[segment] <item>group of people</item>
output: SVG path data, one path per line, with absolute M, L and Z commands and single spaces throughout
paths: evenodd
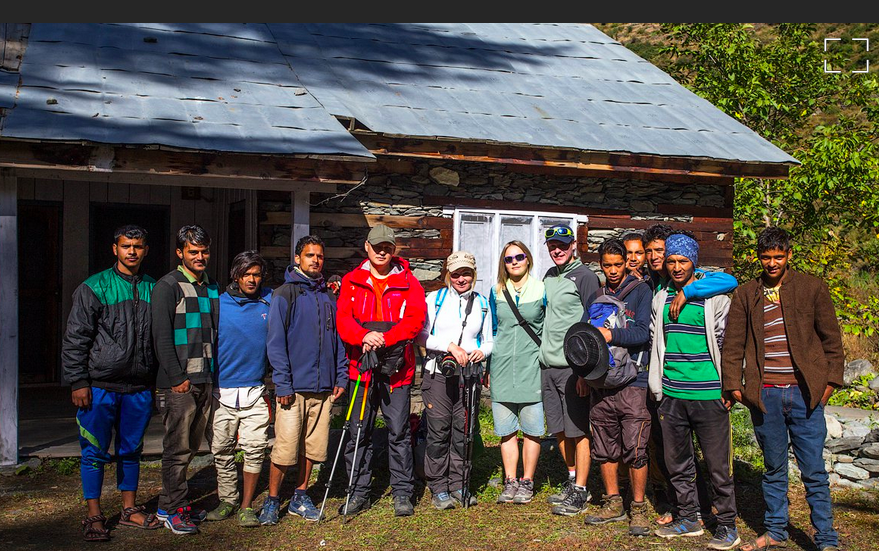
M 497 280 L 486 297 L 476 291 L 477 261 L 468 251 L 455 251 L 445 261 L 444 286 L 428 295 L 400 255 L 393 230 L 381 224 L 372 227 L 363 245 L 367 258 L 331 291 L 323 277 L 324 244 L 316 235 L 299 239 L 284 283 L 273 291 L 262 285 L 267 263 L 253 250 L 234 257 L 225 293 L 205 274 L 211 240 L 200 226 L 183 226 L 176 239 L 181 266 L 156 282 L 138 270 L 148 250 L 146 231 L 133 225 L 118 229 L 114 238 L 115 266 L 86 280 L 76 291 L 63 348 L 64 373 L 73 393 L 82 448 L 82 481 L 89 514 L 82 522 L 85 540 L 104 541 L 110 537 L 100 506 L 100 492 L 112 431 L 116 432 L 117 485 L 122 494 L 120 525 L 151 529 L 164 525 L 177 534 L 197 534 L 199 522 L 237 517 L 241 527 L 278 523 L 282 482 L 289 467 L 297 464 L 296 485 L 287 512 L 316 522 L 323 515 L 306 492 L 314 463 L 327 462 L 332 402 L 348 395 L 343 457 L 350 485 L 339 514 L 353 515 L 371 507 L 372 433 L 379 407 L 388 430 L 388 463 L 395 516 L 412 516 L 415 481 L 409 394 L 416 375 L 416 345 L 424 348 L 421 386 L 426 426 L 424 476 L 434 507 L 440 510 L 477 505 L 468 477 L 480 388 L 488 387 L 505 477 L 497 503 L 531 503 L 542 436 L 552 433 L 569 474 L 560 492 L 547 497 L 554 515 L 585 515 L 586 525 L 628 521 L 630 535 L 668 538 L 702 535 L 704 525 L 717 524 L 708 548 L 729 550 L 742 544 L 737 529 L 729 410 L 736 401 L 748 406 L 767 467 L 763 479 L 766 532 L 741 547 L 744 551 L 782 546 L 788 537 L 787 467 L 789 442 L 800 468 L 819 550 L 835 551 L 838 546 L 822 452 L 826 429 L 822 408 L 835 387 L 842 385 L 843 355 L 840 333 L 826 284 L 789 268 L 792 250 L 789 234 L 773 226 L 760 233 L 756 249 L 763 273 L 740 286 L 732 275 L 699 269 L 699 245 L 692 233 L 662 224 L 604 241 L 597 250 L 602 280 L 577 258 L 576 234 L 568 225 L 554 225 L 543 234 L 553 265 L 542 278 L 531 273 L 535 259 L 526 244 L 514 240 L 502 246 Z M 139 457 L 152 410 L 152 386 L 165 429 L 159 509 L 152 515 L 136 503 Z M 186 469 L 206 434 L 217 466 L 219 506 L 210 512 L 192 508 L 187 499 Z M 258 512 L 252 504 L 266 451 L 273 412 L 275 440 L 270 457 L 268 494 Z M 592 460 L 598 463 L 604 492 L 600 505 L 591 506 L 587 484 Z M 649 518 L 645 494 L 651 481 L 657 498 L 664 495 L 670 507 L 654 520 Z M 244 449 L 242 490 L 239 494 L 235 447 Z M 276 403 L 269 404 L 263 377 L 271 371 Z M 707 468 L 703 476 L 696 460 L 694 434 Z M 621 477 L 627 477 L 632 499 L 621 492 Z

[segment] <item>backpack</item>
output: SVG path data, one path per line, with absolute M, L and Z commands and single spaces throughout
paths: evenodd
M 644 284 L 643 280 L 637 280 L 631 283 L 616 296 L 606 295 L 606 288 L 602 288 L 602 293 L 597 296 L 587 310 L 588 320 L 594 327 L 603 327 L 609 329 L 625 329 L 631 320 L 626 313 L 625 297 L 640 284 Z M 605 389 L 621 387 L 631 382 L 637 377 L 640 367 L 643 363 L 643 350 L 635 358 L 631 357 L 627 348 L 608 344 L 609 350 L 609 367 L 606 375 L 598 379 L 589 381 L 590 386 Z
M 305 293 L 301 285 L 295 285 L 289 282 L 285 282 L 273 291 L 273 297 L 281 297 L 286 299 L 288 304 L 284 325 L 285 334 L 288 333 L 297 297 Z M 332 292 L 327 292 L 328 296 L 335 302 L 338 296 Z

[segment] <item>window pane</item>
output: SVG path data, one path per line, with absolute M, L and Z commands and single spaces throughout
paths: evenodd
M 542 278 L 548 269 L 554 265 L 545 246 L 545 239 L 544 234 L 545 230 L 557 224 L 568 224 L 576 233 L 576 225 L 571 218 L 556 217 L 548 216 L 540 216 L 538 221 L 539 227 L 538 238 L 539 242 L 535 246 L 536 250 L 532 250 L 535 260 L 535 267 L 534 274 Z
M 471 253 L 476 257 L 477 271 L 477 280 L 475 289 L 484 296 L 488 296 L 492 279 L 492 263 L 497 261 L 493 257 L 494 244 L 492 223 L 494 216 L 490 214 L 480 214 L 462 213 L 460 218 L 459 241 L 459 248 Z

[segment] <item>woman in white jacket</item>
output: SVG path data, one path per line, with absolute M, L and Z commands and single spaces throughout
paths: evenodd
M 468 507 L 476 504 L 476 498 L 468 491 L 464 493 L 465 471 L 465 414 L 464 391 L 469 388 L 476 393 L 472 415 L 478 415 L 480 381 L 469 385 L 461 376 L 462 366 L 481 366 L 491 352 L 493 342 L 491 314 L 487 299 L 473 290 L 476 279 L 476 261 L 472 254 L 462 251 L 451 253 L 446 262 L 446 287 L 427 295 L 428 317 L 417 341 L 428 350 L 422 387 L 422 396 L 427 414 L 427 434 L 424 470 L 427 484 L 432 493 L 432 504 L 438 509 L 452 509 L 457 503 L 464 505 L 465 493 Z

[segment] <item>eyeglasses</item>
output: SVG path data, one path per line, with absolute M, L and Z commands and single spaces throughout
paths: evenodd
M 573 230 L 568 227 L 553 227 L 546 230 L 544 234 L 546 239 L 549 239 L 556 236 L 563 237 L 573 237 L 574 235 Z
M 523 253 L 519 253 L 519 254 L 507 256 L 504 257 L 504 262 L 507 264 L 512 264 L 514 260 L 518 262 L 522 262 L 528 257 Z

